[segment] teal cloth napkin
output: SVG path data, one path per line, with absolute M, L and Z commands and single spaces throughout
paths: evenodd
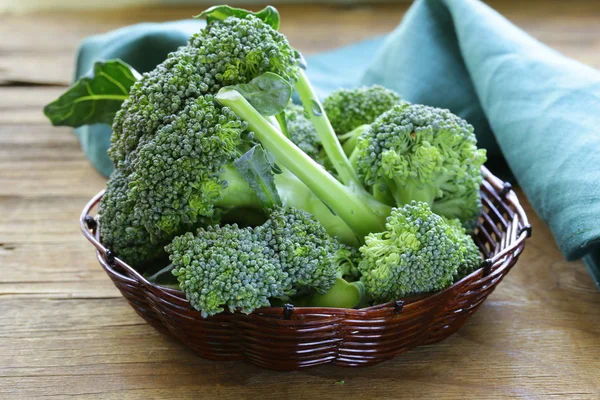
M 413 4 L 397 29 L 388 35 L 308 58 L 308 75 L 322 97 L 340 87 L 379 84 L 394 89 L 409 101 L 447 108 L 473 124 L 480 144 L 488 150 L 490 170 L 504 177 L 514 176 L 538 214 L 549 226 L 564 256 L 569 260 L 583 259 L 596 282 L 600 284 L 600 72 L 561 55 L 532 38 L 478 0 L 418 0 Z M 87 39 L 82 45 L 78 55 L 77 78 L 87 72 L 96 60 L 119 57 L 142 72 L 149 70 L 202 26 L 203 21 L 182 21 L 163 24 L 142 24 Z M 112 168 L 106 154 L 110 132 L 107 126 L 81 127 L 77 132 L 92 164 L 107 175 Z

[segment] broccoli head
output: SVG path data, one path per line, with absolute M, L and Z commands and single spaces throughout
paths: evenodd
M 101 242 L 114 252 L 118 251 L 120 257 L 126 260 L 144 260 L 156 258 L 162 249 L 154 245 L 150 239 L 150 235 L 141 224 L 141 220 L 135 216 L 135 202 L 129 198 L 129 178 L 119 170 L 115 170 L 107 184 L 101 204 L 99 213 Z
M 176 238 L 167 248 L 174 267 L 172 271 L 193 307 L 201 311 L 204 317 L 222 312 L 225 305 L 232 311 L 239 309 L 246 314 L 260 307 L 269 305 L 269 298 L 291 296 L 299 292 L 324 294 L 334 285 L 339 267 L 336 263 L 338 244 L 309 213 L 293 208 L 278 207 L 271 210 L 269 218 L 264 224 L 257 227 L 240 228 L 236 225 L 213 226 L 199 229 L 196 236 L 189 233 Z
M 481 266 L 482 257 L 478 247 L 469 233 L 458 219 L 450 219 L 444 218 L 447 224 L 454 230 L 454 235 L 460 240 L 461 256 L 462 260 L 460 262 L 458 270 L 458 278 L 461 278 L 469 274 Z
M 331 93 L 323 102 L 323 106 L 336 133 L 339 135 L 345 134 L 365 124 L 371 124 L 374 120 L 393 106 L 402 102 L 400 95 L 393 91 L 384 87 L 377 85 L 366 87 L 362 87 L 354 89 L 340 89 Z
M 456 225 L 451 225 L 443 218 L 433 213 L 425 202 L 413 202 L 400 208 L 394 208 L 386 223 L 386 231 L 368 235 L 365 239 L 365 244 L 360 249 L 362 257 L 358 267 L 362 275 L 361 279 L 371 297 L 379 302 L 392 301 L 406 296 L 440 290 L 445 288 L 453 283 L 465 261 L 469 262 L 476 257 L 480 257 L 476 247 L 465 246 L 468 236 L 458 230 Z
M 129 173 L 125 174 L 118 168 L 111 178 L 100 206 L 101 233 L 103 242 L 124 259 L 135 266 L 151 260 L 162 253 L 160 249 L 176 235 L 219 219 L 217 207 L 226 208 L 245 202 L 260 209 L 260 203 L 254 198 L 241 177 L 228 167 L 238 156 L 246 140 L 252 136 L 246 131 L 247 125 L 230 110 L 217 104 L 211 94 L 186 101 L 186 106 L 171 119 L 170 123 L 161 127 L 151 140 L 141 143 L 130 163 Z M 149 245 L 154 251 L 145 251 Z M 143 239 L 147 244 L 141 245 Z
M 129 99 L 124 102 L 121 109 L 114 117 L 112 143 L 109 154 L 116 167 L 128 168 L 128 158 L 134 157 L 140 141 L 150 140 L 161 126 L 168 124 L 177 113 L 185 107 L 187 99 L 196 98 L 205 94 L 214 94 L 224 86 L 246 83 L 265 72 L 275 73 L 292 83 L 297 79 L 299 55 L 289 44 L 286 37 L 251 14 L 240 18 L 230 17 L 222 21 L 213 20 L 207 24 L 206 28 L 191 37 L 187 45 L 170 54 L 167 59 L 152 71 L 144 74 L 141 79 L 132 86 Z
M 321 146 L 319 138 L 315 129 L 311 121 L 304 116 L 304 107 L 291 103 L 284 110 L 285 119 L 290 139 L 293 142 L 305 153 L 314 160 L 322 164 L 321 157 Z
M 358 139 L 358 144 L 351 158 L 357 167 L 358 174 L 367 188 L 381 199 L 388 195 L 388 204 L 403 205 L 415 200 L 428 203 L 434 212 L 450 218 L 458 218 L 464 223 L 472 223 L 480 212 L 480 197 L 479 190 L 482 178 L 480 169 L 486 159 L 486 151 L 477 148 L 472 126 L 447 110 L 422 105 L 402 104 L 394 107 L 379 117 Z
M 199 230 L 196 236 L 189 232 L 182 236 L 176 237 L 167 248 L 174 268 L 172 272 L 178 279 L 180 288 L 186 295 L 191 305 L 205 317 L 222 312 L 225 305 L 232 312 L 238 309 L 247 314 L 258 308 L 269 305 L 269 298 L 283 296 L 290 285 L 291 281 L 274 256 L 272 251 L 251 228 L 240 228 L 236 225 L 225 225 L 221 227 L 212 226 Z
M 309 213 L 295 208 L 277 208 L 272 211 L 268 220 L 262 226 L 255 228 L 259 234 L 274 251 L 284 269 L 292 278 L 295 283 L 294 292 L 300 289 L 307 288 L 323 294 L 334 284 L 337 268 L 334 262 L 338 244 L 326 231 L 320 223 Z

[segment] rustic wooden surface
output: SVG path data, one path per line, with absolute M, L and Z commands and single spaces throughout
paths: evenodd
M 113 12 L 0 16 L 0 399 L 54 398 L 115 399 L 187 398 L 256 399 L 354 398 L 359 399 L 549 398 L 592 399 L 600 398 L 600 296 L 581 262 L 564 262 L 547 229 L 526 204 L 535 232 L 517 266 L 463 329 L 445 342 L 413 351 L 384 364 L 366 369 L 342 369 L 328 366 L 303 372 L 275 373 L 237 362 L 218 363 L 202 360 L 172 340 L 155 332 L 132 311 L 95 261 L 94 252 L 78 231 L 77 217 L 85 202 L 104 186 L 104 180 L 87 164 L 70 129 L 51 128 L 41 113 L 42 106 L 61 92 L 72 76 L 74 50 L 82 37 L 140 21 L 155 21 L 185 18 L 199 11 L 191 8 L 168 9 L 158 8 Z M 491 4 L 531 34 L 570 56 L 600 68 L 600 1 L 495 2 Z M 284 31 L 296 46 L 308 54 L 392 30 L 406 9 L 406 5 L 390 6 L 335 8 L 298 6 L 281 7 Z

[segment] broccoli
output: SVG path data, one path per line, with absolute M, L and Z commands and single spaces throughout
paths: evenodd
M 391 90 L 378 85 L 366 87 L 361 87 L 353 89 L 340 89 L 331 93 L 323 102 L 324 108 L 336 133 L 346 155 L 350 156 L 356 146 L 357 140 L 375 119 L 395 105 L 405 103 L 397 93 Z
M 118 168 L 110 181 L 100 206 L 102 241 L 131 265 L 138 266 L 164 258 L 162 247 L 169 243 L 175 236 L 205 225 L 218 222 L 229 209 L 240 208 L 260 212 L 264 205 L 231 163 L 249 148 L 253 134 L 247 130 L 247 123 L 241 120 L 229 109 L 215 102 L 211 94 L 194 99 L 190 99 L 182 111 L 172 117 L 171 123 L 160 128 L 152 139 L 136 150 L 136 159 L 130 159 L 130 173 L 125 176 Z M 343 221 L 337 217 L 298 179 L 287 171 L 274 177 L 283 204 L 305 209 L 317 217 L 331 234 L 346 243 L 357 244 L 356 237 Z
M 215 102 L 212 94 L 224 85 L 244 83 L 265 72 L 273 72 L 289 81 L 296 81 L 299 75 L 299 55 L 287 42 L 284 36 L 251 14 L 241 18 L 231 17 L 224 20 L 213 20 L 185 46 L 173 53 L 154 70 L 146 74 L 132 86 L 129 97 L 114 118 L 112 144 L 108 152 L 116 167 L 114 178 L 119 184 L 109 184 L 101 205 L 101 233 L 104 243 L 134 267 L 165 258 L 163 248 L 174 236 L 221 219 L 221 214 L 234 207 L 260 210 L 264 206 L 231 164 L 251 147 L 253 138 L 245 123 L 228 109 Z M 283 202 L 313 212 L 331 234 L 350 244 L 357 244 L 356 236 L 305 186 L 289 175 L 277 177 Z M 297 125 L 291 123 L 300 142 L 300 119 Z M 302 142 L 307 144 L 310 139 L 306 136 Z M 294 193 L 285 189 L 294 186 Z
M 480 254 L 472 239 L 461 230 L 460 224 L 450 223 L 433 212 L 425 202 L 413 202 L 400 208 L 394 208 L 387 221 L 386 231 L 368 235 L 365 239 L 365 244 L 360 249 L 362 258 L 357 267 L 362 275 L 361 279 L 371 297 L 379 302 L 391 301 L 406 296 L 440 290 L 452 284 L 462 269 L 472 269 L 474 260 L 480 260 Z
M 469 233 L 458 219 L 450 219 L 442 217 L 446 222 L 454 231 L 454 235 L 460 242 L 460 246 L 462 250 L 462 258 L 458 268 L 458 277 L 459 279 L 469 274 L 481 266 L 482 258 L 478 247 Z
M 224 86 L 246 83 L 265 72 L 273 72 L 292 82 L 297 76 L 298 53 L 290 47 L 285 36 L 265 24 L 253 15 L 248 15 L 243 18 L 232 17 L 222 21 L 213 21 L 197 34 L 192 35 L 187 45 L 170 54 L 166 60 L 149 73 L 145 73 L 139 81 L 134 84 L 130 91 L 130 98 L 125 101 L 113 121 L 112 145 L 108 152 L 117 169 L 129 167 L 128 157 L 134 157 L 140 141 L 151 140 L 160 126 L 168 124 L 177 113 L 185 107 L 186 100 L 208 94 L 214 94 Z
M 356 149 L 351 157 L 357 168 L 358 173 L 364 185 L 379 199 L 393 205 L 404 205 L 414 200 L 427 202 L 435 213 L 451 218 L 457 218 L 466 224 L 472 223 L 478 216 L 481 208 L 479 190 L 482 180 L 480 169 L 486 159 L 486 151 L 477 148 L 472 126 L 447 110 L 422 105 L 402 104 L 394 107 L 382 115 L 359 137 Z
M 459 268 L 473 269 L 480 259 L 477 247 L 461 228 L 458 220 L 450 222 L 433 212 L 427 202 L 417 202 L 403 198 L 395 206 L 387 208 L 372 195 L 355 186 L 344 186 L 319 166 L 262 116 L 235 90 L 226 87 L 217 94 L 217 100 L 232 109 L 238 116 L 247 122 L 257 138 L 273 155 L 276 161 L 291 171 L 313 191 L 359 235 L 363 234 L 365 243 L 361 250 L 362 260 L 357 265 L 368 294 L 378 301 L 386 301 L 394 298 L 441 289 L 451 284 L 459 276 Z M 432 118 L 417 120 L 421 125 L 407 127 L 407 133 L 397 140 L 420 140 L 427 132 L 431 137 L 433 132 L 439 135 L 431 140 L 441 151 L 430 145 L 423 145 L 424 151 L 433 148 L 439 153 L 445 149 L 448 157 L 473 156 L 483 157 L 475 147 L 472 132 L 462 120 L 446 111 L 423 106 L 397 105 L 377 119 L 359 140 L 360 147 L 371 137 L 382 139 L 381 145 L 367 155 L 374 158 L 383 146 L 390 146 L 386 160 L 392 160 L 394 139 L 390 133 L 387 137 L 384 132 L 395 132 L 405 125 L 407 110 L 424 109 L 435 115 L 440 115 L 457 125 L 449 126 L 444 120 Z M 480 169 L 475 172 L 469 164 L 475 160 L 446 160 L 446 165 L 459 166 L 461 161 L 467 164 L 465 173 L 471 173 L 470 177 L 460 176 L 464 180 L 481 181 Z M 414 156 L 414 161 L 405 167 L 420 177 L 418 168 L 428 159 L 428 153 L 419 154 L 420 150 Z M 364 163 L 370 160 L 363 154 L 357 153 L 362 158 L 354 159 Z M 478 213 L 478 200 L 471 208 Z M 450 182 L 444 182 L 444 189 L 450 187 Z M 460 151 L 448 146 L 454 144 Z M 389 121 L 387 127 L 380 128 Z M 404 270 L 411 268 L 408 274 Z M 380 132 L 379 137 L 373 132 Z
M 308 212 L 291 207 L 286 209 L 276 208 L 271 212 L 268 221 L 255 229 L 266 243 L 267 247 L 271 248 L 286 272 L 295 283 L 294 294 L 298 288 L 306 288 L 314 290 L 319 293 L 324 293 L 333 285 L 336 273 L 335 256 L 338 244 L 325 230 L 321 224 Z
M 292 103 L 290 103 L 284 110 L 285 119 L 290 139 L 305 153 L 314 160 L 322 164 L 323 164 L 321 153 L 321 146 L 319 138 L 313 124 L 305 117 L 303 107 Z
M 357 184 L 344 185 L 303 152 L 278 129 L 274 126 L 263 116 L 237 91 L 231 88 L 225 88 L 220 90 L 216 97 L 221 104 L 232 109 L 238 116 L 247 122 L 257 138 L 265 148 L 273 155 L 275 162 L 291 172 L 324 202 L 335 214 L 340 216 L 360 239 L 371 232 L 384 230 L 385 219 L 392 208 L 379 202 Z M 349 161 L 342 150 L 341 155 L 350 166 Z
M 335 131 L 339 135 L 343 135 L 363 125 L 372 123 L 378 117 L 393 106 L 403 102 L 400 96 L 396 92 L 378 85 L 374 85 L 367 87 L 361 87 L 354 89 L 340 89 L 333 92 L 324 99 L 323 106 L 325 111 Z
M 232 312 L 238 309 L 248 314 L 257 308 L 270 305 L 268 298 L 282 296 L 289 287 L 290 279 L 275 261 L 271 250 L 262 242 L 251 228 L 240 228 L 236 225 L 215 226 L 200 229 L 196 237 L 190 232 L 175 238 L 167 247 L 173 267 L 172 273 L 178 278 L 180 288 L 185 294 L 193 308 L 201 311 L 203 318 L 224 311 L 223 305 L 227 305 Z
M 160 249 L 175 236 L 201 225 L 218 220 L 220 210 L 243 205 L 247 207 L 260 208 L 262 204 L 249 188 L 245 181 L 230 165 L 243 148 L 247 124 L 230 111 L 216 103 L 211 94 L 188 100 L 186 106 L 172 118 L 170 123 L 158 129 L 151 141 L 146 141 L 135 150 L 135 158 L 128 154 L 129 166 L 126 170 L 117 168 L 109 181 L 100 209 L 101 234 L 103 242 L 125 260 L 135 266 L 160 258 L 165 253 Z
M 205 28 L 151 72 L 132 85 L 130 95 L 115 116 L 110 154 L 115 166 L 100 206 L 100 241 L 153 282 L 170 270 L 191 303 L 205 317 L 227 310 L 246 312 L 287 300 L 301 306 L 354 307 L 443 288 L 476 269 L 481 260 L 478 248 L 464 228 L 479 215 L 480 168 L 485 159 L 485 151 L 477 149 L 472 127 L 447 110 L 405 103 L 393 92 L 378 86 L 335 92 L 322 106 L 303 70 L 302 57 L 277 30 L 278 18 L 273 8 L 261 15 L 222 6 L 210 9 Z M 303 107 L 288 104 L 292 87 L 297 91 Z M 337 136 L 327 113 L 341 135 Z
M 309 213 L 296 209 L 279 207 L 271 210 L 269 218 L 262 226 L 241 228 L 236 225 L 212 226 L 199 229 L 196 236 L 190 233 L 177 237 L 167 247 L 173 267 L 172 273 L 178 278 L 180 288 L 184 291 L 192 306 L 202 312 L 203 317 L 222 312 L 225 305 L 231 311 L 240 310 L 247 314 L 257 308 L 270 305 L 269 298 L 286 298 L 302 292 L 308 302 L 312 295 L 325 295 L 334 285 L 341 269 L 339 252 L 340 246 Z M 350 303 L 341 306 L 354 307 L 359 300 L 349 299 Z

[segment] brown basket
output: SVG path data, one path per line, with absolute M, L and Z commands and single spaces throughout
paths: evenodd
M 159 331 L 175 337 L 202 357 L 211 360 L 245 360 L 262 367 L 280 370 L 293 370 L 330 363 L 346 367 L 369 366 L 389 359 L 412 348 L 441 341 L 459 329 L 477 309 L 516 262 L 532 232 L 526 215 L 510 185 L 501 181 L 483 167 L 484 180 L 481 189 L 484 212 L 474 233 L 474 238 L 485 258 L 480 268 L 443 291 L 417 298 L 405 299 L 362 309 L 310 308 L 296 308 L 292 306 L 261 308 L 248 315 L 240 313 L 225 313 L 203 319 L 199 312 L 192 309 L 182 292 L 152 284 L 131 267 L 116 257 L 98 241 L 97 220 L 90 216 L 90 210 L 102 199 L 103 191 L 96 195 L 85 207 L 80 218 L 81 228 L 85 236 L 97 249 L 97 258 L 114 283 L 138 314 Z

